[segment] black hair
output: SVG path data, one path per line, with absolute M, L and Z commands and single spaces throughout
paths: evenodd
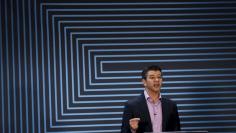
M 156 71 L 160 71 L 162 74 L 162 70 L 160 66 L 156 65 L 153 65 L 149 66 L 143 69 L 142 73 L 141 76 L 142 74 L 142 79 L 146 79 L 146 78 L 148 71 L 152 71 L 150 70 Z

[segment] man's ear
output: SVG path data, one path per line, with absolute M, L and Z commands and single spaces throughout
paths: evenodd
M 142 80 L 144 87 L 146 87 L 146 81 L 147 80 L 143 79 Z

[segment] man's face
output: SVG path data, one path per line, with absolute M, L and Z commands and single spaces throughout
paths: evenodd
M 162 84 L 162 75 L 160 71 L 157 71 L 152 70 L 148 71 L 146 76 L 146 80 L 142 79 L 144 80 L 142 80 L 145 87 L 146 88 L 150 91 L 153 92 L 160 92 Z

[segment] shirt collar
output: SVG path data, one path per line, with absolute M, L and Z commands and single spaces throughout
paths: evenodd
M 151 98 L 147 92 L 145 88 L 144 91 L 144 93 L 145 99 L 149 101 L 150 99 L 151 101 Z M 161 93 L 159 96 L 159 100 L 161 100 Z

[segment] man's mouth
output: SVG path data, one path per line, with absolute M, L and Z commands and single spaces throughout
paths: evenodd
M 154 84 L 154 87 L 159 87 L 161 85 L 157 84 Z

